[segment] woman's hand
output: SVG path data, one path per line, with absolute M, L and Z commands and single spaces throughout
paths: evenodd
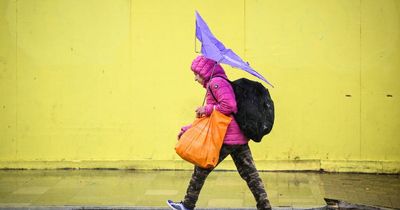
M 202 107 L 198 107 L 195 112 L 196 112 L 196 117 L 199 118 L 206 114 L 206 110 L 205 106 L 200 106 Z

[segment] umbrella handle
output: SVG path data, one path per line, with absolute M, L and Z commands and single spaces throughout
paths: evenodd
M 211 80 L 213 77 L 214 72 L 215 68 L 220 62 L 223 58 L 222 57 L 219 61 L 214 64 L 211 75 L 209 81 L 211 81 Z M 206 93 L 203 100 L 202 106 L 204 106 L 206 100 L 207 94 L 209 90 L 209 88 L 210 82 L 207 84 L 206 91 Z
M 202 53 L 199 51 L 197 51 L 197 45 L 196 38 L 196 34 L 195 34 L 194 38 L 194 42 L 195 50 L 194 48 L 195 52 L 196 53 Z

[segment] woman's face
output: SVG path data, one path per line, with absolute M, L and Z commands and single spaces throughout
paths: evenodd
M 202 86 L 204 82 L 204 80 L 199 74 L 195 74 L 195 81 L 199 82 Z

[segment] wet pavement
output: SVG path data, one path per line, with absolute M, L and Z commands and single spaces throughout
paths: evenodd
M 37 207 L 51 209 L 50 207 L 73 209 L 74 208 L 133 209 L 166 209 L 165 201 L 169 199 L 179 201 L 183 198 L 186 188 L 191 176 L 192 171 L 146 171 L 124 170 L 0 170 L 0 208 L 4 209 L 22 207 L 34 209 Z M 288 172 L 259 172 L 265 184 L 269 198 L 274 209 L 320 209 L 325 208 L 327 204 L 324 198 L 340 200 L 354 204 L 390 208 L 400 208 L 400 175 L 351 174 L 345 173 Z M 238 209 L 254 209 L 255 201 L 245 182 L 241 179 L 237 172 L 231 171 L 214 171 L 207 179 L 197 204 L 198 208 L 217 209 L 225 208 Z

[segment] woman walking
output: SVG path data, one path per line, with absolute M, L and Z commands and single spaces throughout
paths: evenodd
M 222 67 L 214 61 L 203 56 L 199 56 L 192 62 L 191 69 L 195 75 L 195 81 L 199 82 L 204 88 L 208 89 L 206 99 L 206 105 L 196 109 L 196 113 L 197 117 L 206 116 L 210 116 L 214 108 L 224 114 L 233 118 L 227 129 L 221 150 L 218 163 L 222 162 L 230 154 L 241 177 L 245 180 L 253 195 L 257 203 L 257 209 L 271 209 L 263 183 L 255 166 L 248 143 L 249 139 L 246 138 L 232 115 L 237 112 L 235 96 L 231 84 L 226 80 L 228 79 Z M 213 169 L 206 169 L 195 166 L 193 174 L 188 186 L 186 194 L 182 202 L 174 202 L 168 199 L 167 204 L 173 209 L 179 210 L 194 209 L 199 196 L 200 192 L 207 177 Z M 191 126 L 184 126 L 178 136 L 178 138 Z

